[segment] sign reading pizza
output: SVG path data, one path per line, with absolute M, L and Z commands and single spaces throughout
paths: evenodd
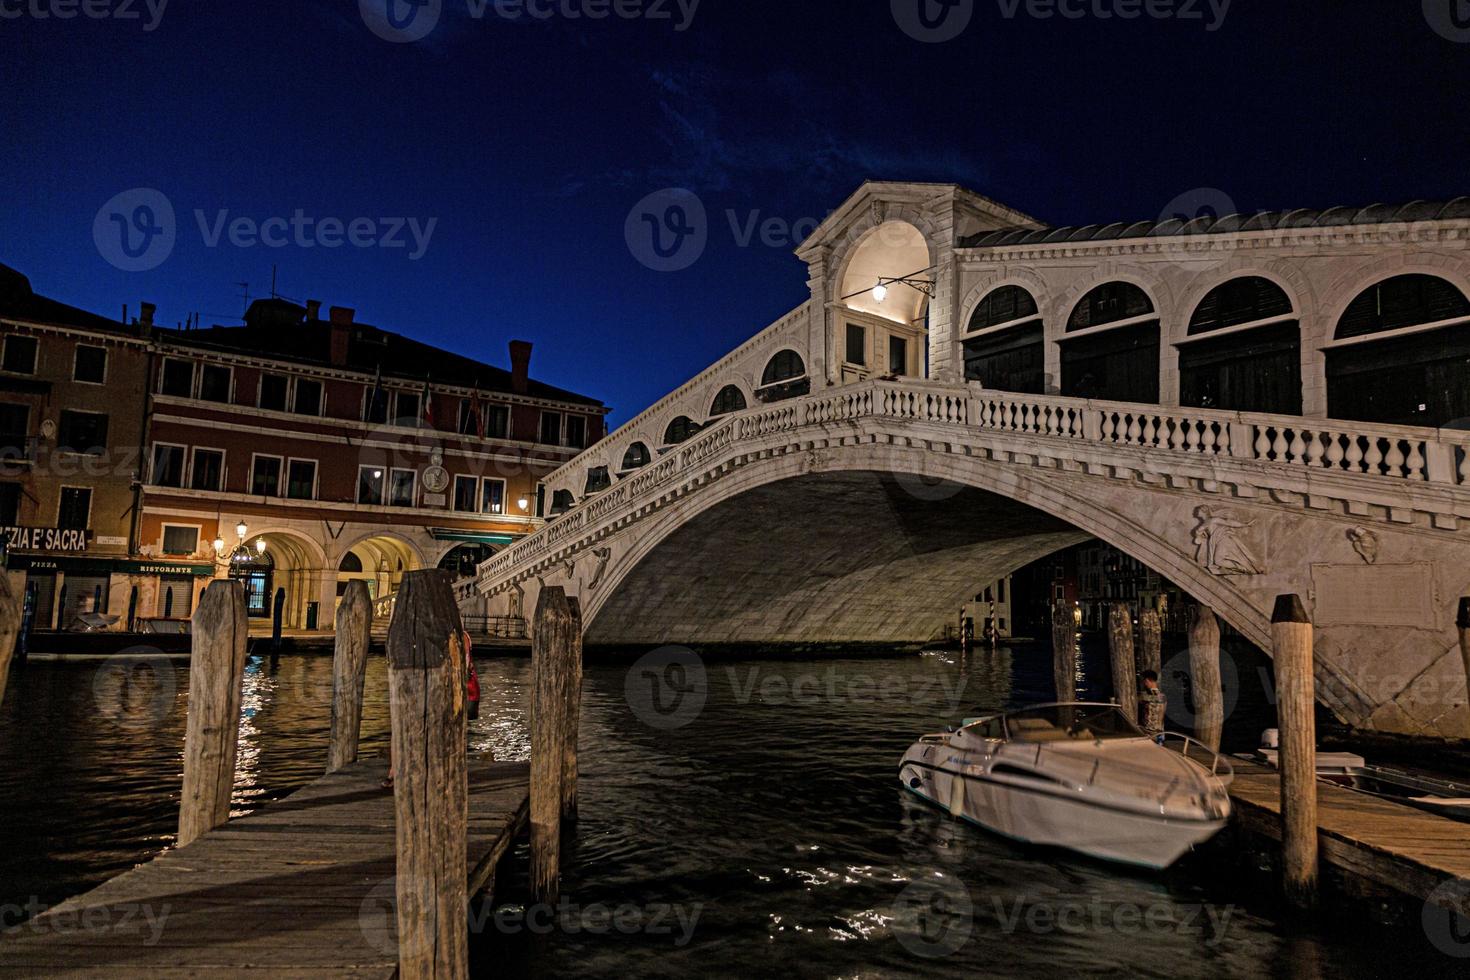
M 6 548 L 12 551 L 42 551 L 56 553 L 81 553 L 86 551 L 88 546 L 88 531 L 80 529 L 14 527 L 0 527 L 0 536 L 4 536 Z

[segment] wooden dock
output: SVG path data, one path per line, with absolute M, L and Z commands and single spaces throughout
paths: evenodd
M 387 761 L 373 758 L 318 780 L 290 796 L 231 822 L 58 906 L 0 936 L 0 976 L 90 976 L 163 978 L 214 974 L 265 977 L 394 977 L 398 970 L 398 938 L 395 920 L 395 816 L 393 792 L 382 787 Z M 471 759 L 469 763 L 469 830 L 465 862 L 466 899 L 491 884 L 498 861 L 524 827 L 528 818 L 529 766 Z
M 1435 902 L 1470 917 L 1470 888 L 1442 888 L 1447 882 L 1470 881 L 1470 825 L 1415 808 L 1317 781 L 1320 858 L 1323 865 L 1337 869 L 1353 887 L 1399 893 L 1418 901 Z M 1279 842 L 1281 838 L 1280 773 L 1273 768 L 1232 758 L 1237 775 L 1230 788 L 1236 819 L 1243 829 Z

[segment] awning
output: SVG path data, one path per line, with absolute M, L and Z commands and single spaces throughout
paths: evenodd
M 517 539 L 516 535 L 476 532 L 459 529 L 435 527 L 428 528 L 431 535 L 435 540 L 485 544 L 499 546 L 506 546 L 512 544 Z

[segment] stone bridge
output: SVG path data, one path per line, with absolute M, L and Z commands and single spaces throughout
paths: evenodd
M 1323 415 L 1325 392 L 1307 396 L 1299 413 L 1257 412 L 999 390 L 965 378 L 960 322 L 998 284 L 1020 274 L 998 275 L 955 243 L 962 213 L 987 211 L 987 202 L 925 185 L 867 187 L 802 248 L 813 268 L 813 298 L 552 476 L 546 487 L 555 506 L 549 524 L 487 561 L 459 596 L 467 613 L 524 616 L 547 585 L 581 597 L 589 643 L 921 642 L 934 635 L 977 588 L 1071 544 L 1098 537 L 1177 584 L 1266 651 L 1272 602 L 1279 593 L 1299 592 L 1316 622 L 1319 696 L 1342 720 L 1362 728 L 1443 737 L 1470 737 L 1470 715 L 1454 620 L 1457 598 L 1470 591 L 1470 431 L 1342 420 Z M 848 302 L 853 287 L 873 277 L 912 305 L 887 324 L 888 335 L 926 344 L 923 358 L 895 343 L 890 375 L 864 370 L 844 322 L 878 326 L 875 315 Z M 834 235 L 866 242 L 899 211 L 925 228 L 920 240 L 897 238 L 886 266 L 857 254 L 827 265 Z M 1303 329 L 1303 387 L 1322 374 L 1321 342 L 1309 340 L 1312 322 L 1329 322 L 1299 287 L 1291 298 Z M 1178 365 L 1170 360 L 1160 373 L 1177 372 L 1154 401 L 1179 401 Z M 1228 279 L 1244 260 L 1216 260 L 1202 275 Z M 1187 243 L 1167 259 L 1176 277 L 1189 277 Z M 1324 268 L 1364 259 L 1356 252 L 1323 254 Z M 1004 228 L 1025 217 L 991 208 L 992 222 Z M 1183 312 L 1155 310 L 1166 334 Z M 1394 253 L 1397 270 L 1431 262 Z M 1087 291 L 1070 289 L 1058 309 L 1064 311 Z M 928 263 L 934 280 L 918 283 L 911 274 Z M 1297 248 L 1290 234 L 1262 248 Z M 1042 258 L 1027 279 L 1045 279 Z M 1204 295 L 1204 284 L 1172 295 Z M 1111 265 L 1094 278 L 1119 276 Z

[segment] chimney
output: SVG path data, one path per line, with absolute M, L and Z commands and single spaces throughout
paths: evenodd
M 154 318 L 157 308 L 156 304 L 148 302 L 142 302 L 140 305 L 140 321 L 143 326 L 150 327 L 154 326 Z
M 511 341 L 509 346 L 512 369 L 512 388 L 515 393 L 522 394 L 527 393 L 529 376 L 528 372 L 532 349 L 532 343 L 524 341 Z
M 320 318 L 321 300 L 309 299 L 305 303 L 307 314 L 308 321 L 318 321 Z
M 350 325 L 354 322 L 355 314 L 355 309 L 351 308 L 332 306 L 329 311 L 330 321 L 334 324 Z

